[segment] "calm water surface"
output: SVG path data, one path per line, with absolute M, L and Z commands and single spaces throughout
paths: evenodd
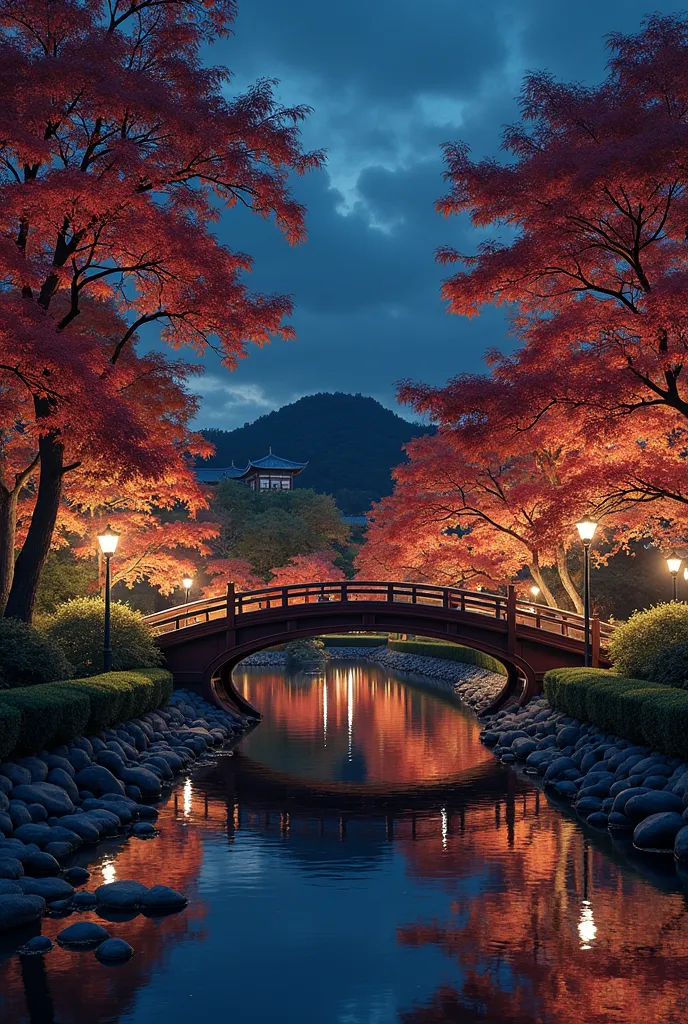
M 354 664 L 334 664 L 319 678 L 255 670 L 238 675 L 241 689 L 266 716 L 231 756 L 219 756 L 180 783 L 160 813 L 161 838 L 99 846 L 90 887 L 120 877 L 172 884 L 192 901 L 185 913 L 153 921 L 140 916 L 108 927 L 135 947 L 136 957 L 119 968 L 102 967 L 92 954 L 61 951 L 22 963 L 14 956 L 0 964 L 0 1021 L 21 1024 L 134 1024 L 224 1021 L 257 1024 L 433 1024 L 463 1022 L 671 1024 L 688 1019 L 688 921 L 682 892 L 662 892 L 625 867 L 516 774 L 502 766 L 479 744 L 477 723 L 449 695 L 404 682 L 380 669 Z M 54 936 L 66 922 L 46 920 L 43 931 Z

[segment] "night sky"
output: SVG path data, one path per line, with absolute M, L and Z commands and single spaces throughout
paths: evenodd
M 224 370 L 214 356 L 206 361 L 206 375 L 195 387 L 205 396 L 199 424 L 230 429 L 311 392 L 338 390 L 363 393 L 395 408 L 394 383 L 405 376 L 437 384 L 461 371 L 481 369 L 485 348 L 511 345 L 502 313 L 491 309 L 473 321 L 448 315 L 438 292 L 447 270 L 435 264 L 434 249 L 444 243 L 471 253 L 480 237 L 463 218 L 443 219 L 432 204 L 445 191 L 440 143 L 466 139 L 474 156 L 497 154 L 502 126 L 516 119 L 521 78 L 526 70 L 545 68 L 564 79 L 596 82 L 602 77 L 606 60 L 604 35 L 611 30 L 636 31 L 644 14 L 658 8 L 649 0 L 578 0 L 574 5 L 542 0 L 480 0 L 352 0 L 338 4 L 322 0 L 240 0 L 234 36 L 212 47 L 208 59 L 231 68 L 237 92 L 259 77 L 279 78 L 278 96 L 284 104 L 309 104 L 314 110 L 304 129 L 305 148 L 327 148 L 327 169 L 296 180 L 294 192 L 308 209 L 308 242 L 291 249 L 275 227 L 242 210 L 225 213 L 217 229 L 224 242 L 255 257 L 254 287 L 293 295 L 296 343 L 275 342 L 264 350 L 254 349 L 235 374 Z M 658 7 L 664 13 L 680 10 L 686 3 L 667 0 Z

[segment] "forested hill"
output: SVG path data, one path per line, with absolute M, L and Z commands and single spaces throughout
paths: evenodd
M 391 492 L 391 469 L 405 459 L 401 446 L 414 437 L 428 432 L 430 428 L 412 424 L 369 397 L 339 393 L 321 393 L 308 396 L 232 431 L 205 429 L 201 432 L 216 446 L 216 456 L 200 465 L 209 466 L 245 465 L 248 460 L 263 457 L 271 445 L 274 453 L 285 458 L 309 464 L 296 480 L 298 485 L 334 495 L 342 511 L 353 515 L 365 513 L 373 501 Z

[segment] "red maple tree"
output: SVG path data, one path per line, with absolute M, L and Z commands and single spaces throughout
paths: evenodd
M 215 348 L 230 369 L 247 353 L 246 343 L 265 344 L 272 336 L 292 337 L 283 320 L 292 307 L 288 297 L 251 294 L 242 279 L 252 260 L 223 246 L 209 228 L 221 208 L 243 204 L 263 218 L 273 218 L 292 244 L 304 237 L 304 210 L 289 193 L 288 174 L 319 166 L 323 155 L 301 151 L 298 128 L 307 108 L 282 108 L 275 100 L 271 83 L 265 80 L 232 101 L 223 96 L 228 72 L 202 64 L 200 48 L 229 31 L 236 11 L 232 0 L 108 3 L 86 1 L 77 8 L 67 0 L 0 0 L 0 224 L 0 273 L 6 286 L 0 298 L 0 389 L 2 393 L 0 497 L 0 604 L 7 614 L 30 619 L 39 571 L 50 547 L 67 477 L 93 476 L 100 460 L 110 481 L 118 474 L 151 482 L 150 493 L 163 488 L 169 466 L 148 443 L 146 425 L 131 408 L 121 369 L 142 325 L 159 323 L 162 340 L 172 347 Z M 14 519 L 19 492 L 33 479 L 31 518 L 14 564 Z

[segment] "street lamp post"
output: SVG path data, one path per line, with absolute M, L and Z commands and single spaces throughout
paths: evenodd
M 673 600 L 677 601 L 677 576 L 682 563 L 682 558 L 673 550 L 666 558 L 667 566 L 672 576 L 673 584 Z
M 190 590 L 193 584 L 193 580 L 190 576 L 186 576 L 182 579 L 182 583 L 185 593 L 185 604 L 189 603 Z
M 586 515 L 576 524 L 584 549 L 584 636 L 585 642 L 584 665 L 589 668 L 591 661 L 590 618 L 590 582 L 589 549 L 597 528 L 598 523 Z
M 111 623 L 111 579 L 110 558 L 115 553 L 118 543 L 120 534 L 108 525 L 105 531 L 98 535 L 98 541 L 106 562 L 105 591 L 104 639 L 103 654 L 103 668 L 106 673 L 112 670 Z

